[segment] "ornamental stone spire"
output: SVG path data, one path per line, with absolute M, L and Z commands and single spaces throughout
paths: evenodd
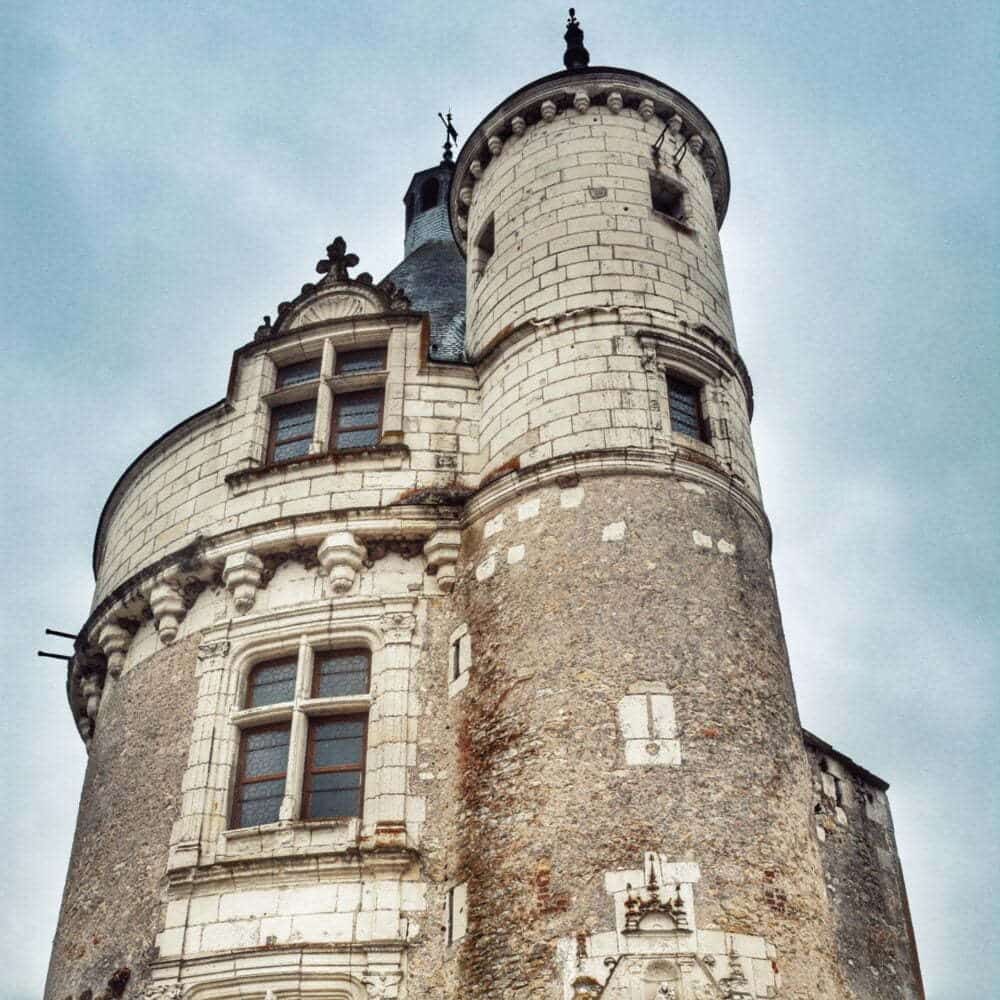
M 585 69 L 589 64 L 590 58 L 588 50 L 583 46 L 584 33 L 575 15 L 575 8 L 570 8 L 566 31 L 564 36 L 567 46 L 563 59 L 564 64 L 567 70 Z

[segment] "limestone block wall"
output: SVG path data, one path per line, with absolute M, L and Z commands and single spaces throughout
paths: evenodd
M 539 119 L 520 134 L 510 134 L 471 190 L 467 225 L 469 353 L 477 358 L 506 327 L 530 319 L 544 319 L 577 309 L 626 305 L 704 323 L 732 342 L 734 336 L 712 192 L 700 160 L 692 154 L 673 164 L 683 138 L 667 133 L 660 162 L 653 161 L 652 148 L 667 123 L 655 115 L 645 118 L 637 109 L 626 107 L 617 112 L 592 102 L 582 113 L 572 106 L 559 109 L 551 120 Z M 684 192 L 685 224 L 679 224 L 651 208 L 651 175 L 664 178 Z M 492 220 L 493 251 L 487 260 L 477 247 Z
M 474 372 L 454 366 L 427 364 L 418 318 L 403 326 L 387 327 L 384 321 L 359 319 L 329 323 L 285 341 L 236 354 L 233 393 L 225 404 L 181 426 L 139 459 L 117 486 L 102 519 L 96 551 L 97 584 L 94 605 L 137 572 L 202 536 L 211 537 L 264 524 L 276 519 L 391 504 L 407 491 L 422 487 L 446 487 L 479 471 L 478 392 Z M 343 456 L 316 456 L 317 460 L 263 469 L 269 422 L 268 393 L 274 388 L 275 367 L 321 352 L 324 338 L 346 345 L 369 342 L 375 336 L 390 342 L 384 424 L 395 449 Z
M 668 477 L 591 477 L 515 497 L 471 527 L 454 601 L 470 630 L 473 656 L 467 686 L 454 697 L 432 744 L 457 747 L 454 787 L 459 794 L 455 878 L 467 881 L 469 935 L 451 951 L 449 975 L 463 997 L 555 997 L 554 975 L 569 988 L 591 957 L 618 954 L 605 935 L 621 929 L 607 884 L 608 872 L 636 869 L 649 851 L 671 863 L 697 865 L 698 877 L 685 877 L 688 920 L 701 931 L 721 932 L 725 950 L 735 949 L 748 977 L 753 959 L 773 961 L 783 998 L 844 1000 L 849 994 L 840 974 L 812 814 L 811 779 L 802 744 L 762 524 L 729 503 L 722 492 Z M 622 731 L 622 700 L 639 694 L 651 700 L 650 749 L 632 756 L 633 727 Z M 428 814 L 434 816 L 443 798 L 431 792 Z M 756 979 L 753 995 L 768 996 L 765 979 Z M 671 948 L 686 953 L 691 947 L 674 939 Z M 673 720 L 661 710 L 669 697 Z
M 871 1000 L 923 1000 L 924 993 L 904 882 L 884 783 L 818 739 L 806 733 L 806 746 L 811 764 L 814 794 L 814 818 L 830 903 L 835 918 L 839 961 L 856 996 Z

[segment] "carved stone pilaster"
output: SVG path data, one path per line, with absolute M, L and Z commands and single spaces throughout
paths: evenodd
M 97 632 L 96 641 L 106 658 L 108 673 L 115 678 L 119 678 L 132 637 L 130 633 L 114 621 L 110 621 L 103 624 Z
M 254 605 L 257 591 L 260 587 L 264 568 L 263 561 L 250 550 L 228 555 L 222 573 L 223 583 L 233 596 L 235 609 L 240 614 L 246 614 Z
M 436 574 L 439 588 L 446 593 L 453 589 L 456 576 L 456 566 L 461 543 L 461 532 L 457 529 L 438 529 L 424 545 L 424 553 L 427 559 L 429 571 Z
M 149 593 L 149 601 L 154 620 L 159 636 L 164 643 L 169 644 L 176 638 L 180 624 L 186 612 L 181 581 L 175 571 L 167 571 L 159 576 L 154 582 Z
M 355 538 L 352 532 L 344 530 L 329 534 L 319 546 L 318 557 L 324 572 L 328 578 L 328 588 L 334 594 L 345 594 L 350 590 L 366 556 L 366 549 Z

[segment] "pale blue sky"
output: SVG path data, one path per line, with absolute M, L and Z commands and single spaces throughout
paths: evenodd
M 997 449 L 998 17 L 989 3 L 631 2 L 579 7 L 593 63 L 632 67 L 663 79 L 692 98 L 713 121 L 728 151 L 734 190 L 723 236 L 738 336 L 756 387 L 755 441 L 775 543 L 775 565 L 803 722 L 888 781 L 930 1000 L 982 1000 L 1000 976 L 1000 958 L 990 944 L 999 869 L 996 794 Z M 230 352 L 251 337 L 261 315 L 298 290 L 332 236 L 341 234 L 378 277 L 402 256 L 402 194 L 412 172 L 436 162 L 441 138 L 435 112 L 452 107 L 461 136 L 508 92 L 560 66 L 564 7 L 527 2 L 482 4 L 298 2 L 103 3 L 66 0 L 6 5 L 0 15 L 3 158 L 0 164 L 0 299 L 4 306 L 5 448 L 15 456 L 3 489 L 3 756 L 9 783 L 2 814 L 14 848 L 4 853 L 0 995 L 21 1000 L 40 994 L 72 836 L 84 756 L 65 703 L 61 665 L 35 658 L 45 625 L 75 631 L 85 619 L 91 594 L 90 549 L 100 507 L 126 464 L 167 427 L 224 395 Z

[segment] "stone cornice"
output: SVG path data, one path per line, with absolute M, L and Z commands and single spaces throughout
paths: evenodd
M 458 157 L 449 198 L 449 212 L 453 235 L 460 249 L 465 253 L 465 235 L 461 223 L 469 207 L 464 200 L 491 159 L 501 154 L 506 140 L 561 110 L 586 108 L 594 104 L 605 104 L 617 115 L 624 108 L 635 109 L 645 120 L 657 116 L 665 126 L 674 118 L 677 135 L 701 161 L 711 188 L 719 227 L 723 224 L 728 205 L 730 189 L 728 162 L 720 138 L 704 113 L 684 95 L 654 78 L 632 70 L 610 67 L 594 67 L 569 73 L 559 72 L 532 82 L 508 97 L 489 113 L 470 134 Z

